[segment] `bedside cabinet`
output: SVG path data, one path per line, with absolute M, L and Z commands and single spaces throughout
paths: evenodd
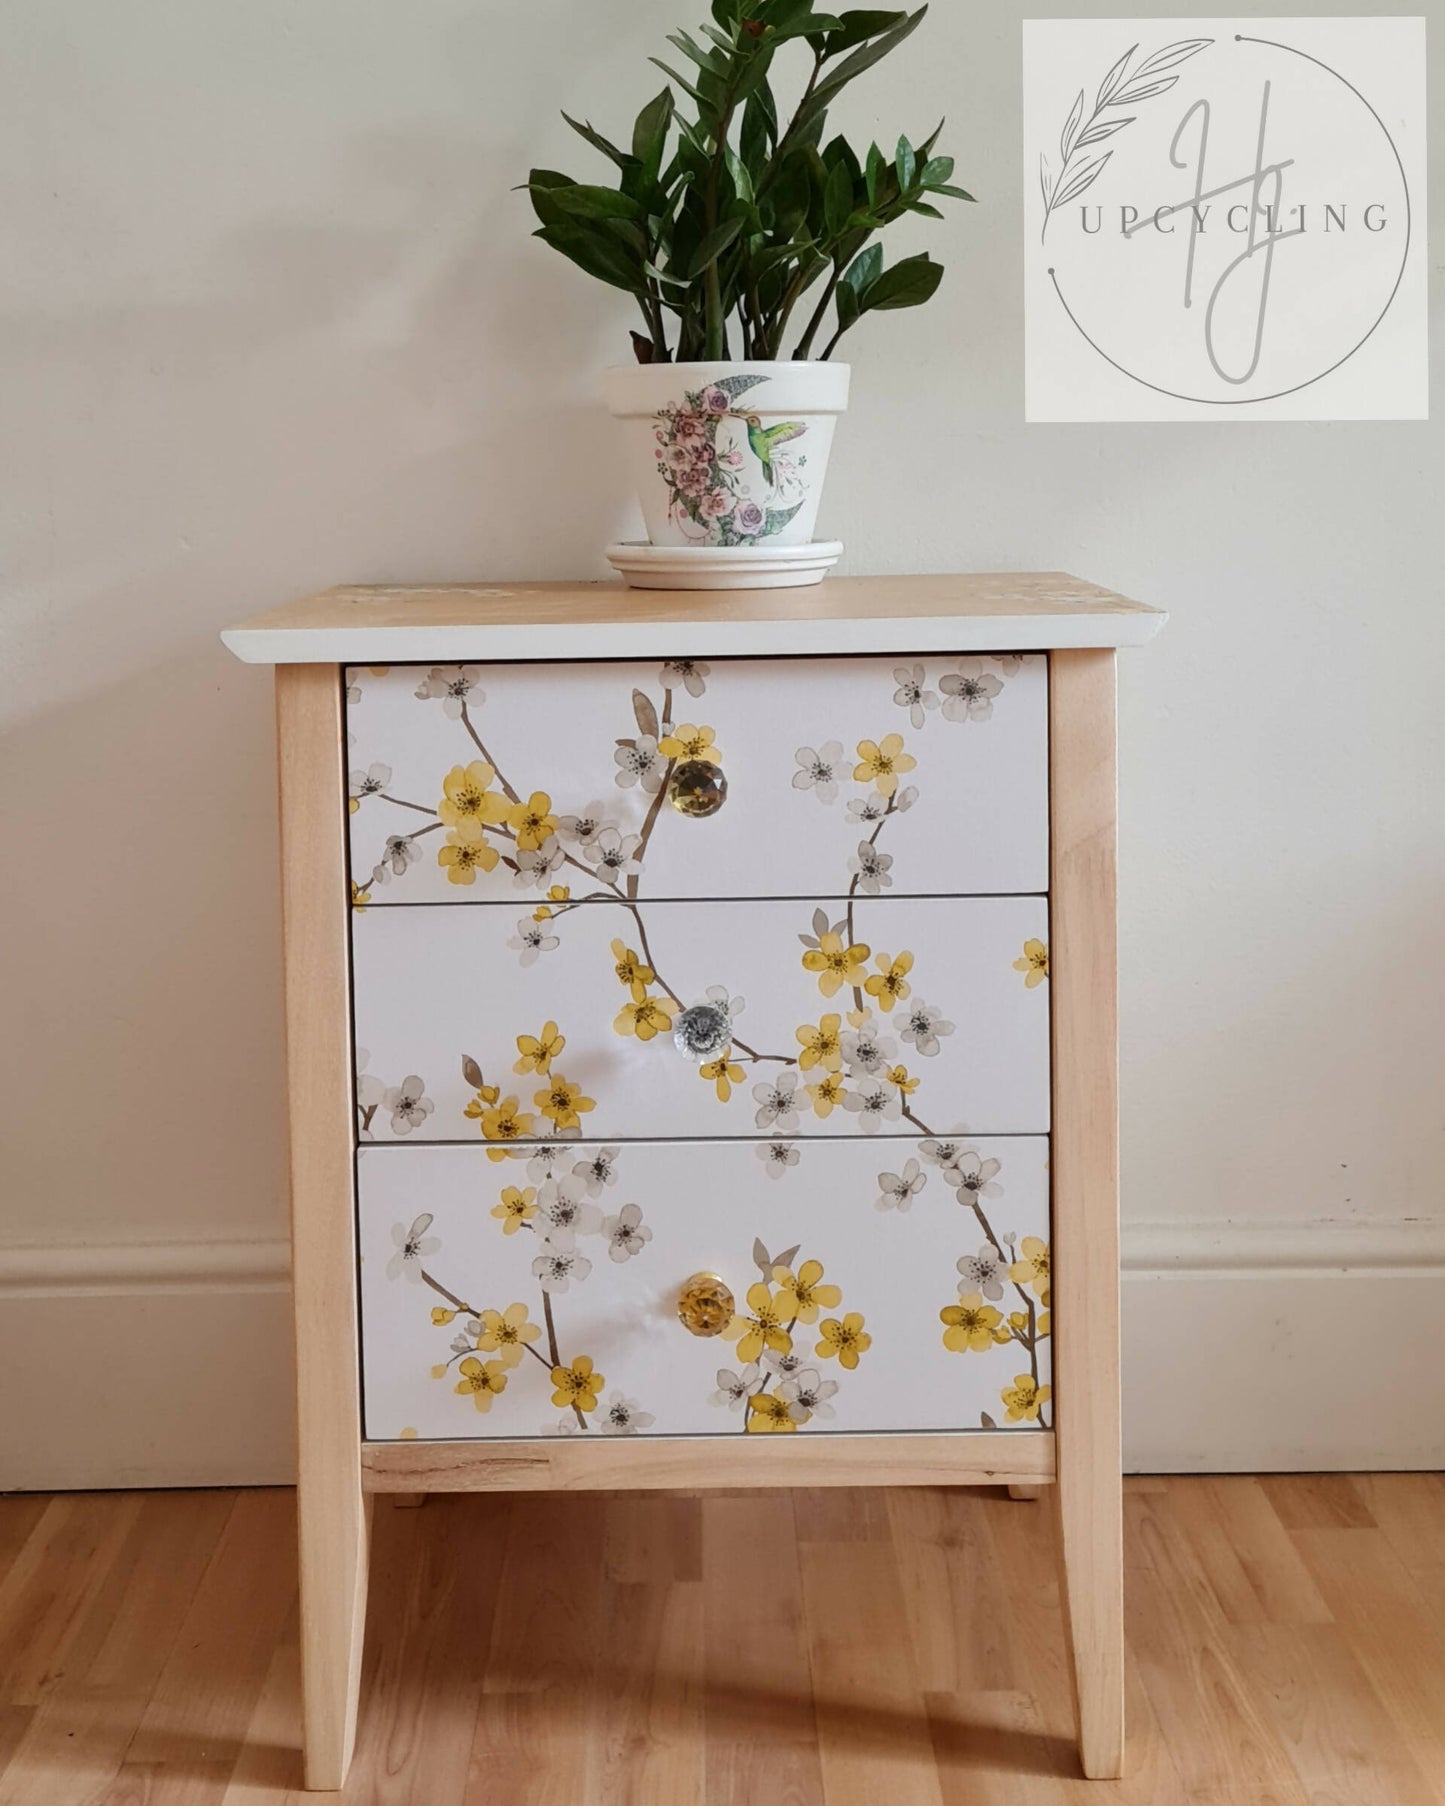
M 1003 576 L 834 580 L 814 590 L 674 595 L 581 584 L 336 590 L 226 634 L 239 657 L 277 664 L 296 1321 L 307 1786 L 340 1786 L 354 1737 L 366 1579 L 367 1501 L 373 1491 L 869 1484 L 1050 1486 L 1057 1506 L 1085 1773 L 1118 1775 L 1123 1755 L 1116 1159 L 1114 647 L 1150 638 L 1163 616 L 1070 577 Z

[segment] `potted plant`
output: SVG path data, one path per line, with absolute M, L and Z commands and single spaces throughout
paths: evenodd
M 902 136 L 891 159 L 874 142 L 862 156 L 842 135 L 824 138 L 828 110 L 841 92 L 912 35 L 928 11 L 816 11 L 812 0 L 712 0 L 710 22 L 669 35 L 688 73 L 654 59 L 686 99 L 667 86 L 638 114 L 627 149 L 615 145 L 586 122 L 567 122 L 615 167 L 608 183 L 584 183 L 555 170 L 533 169 L 527 184 L 540 224 L 535 235 L 595 278 L 635 296 L 645 329 L 631 333 L 636 362 L 605 373 L 609 411 L 621 419 L 651 546 L 608 551 L 632 582 L 725 587 L 817 580 L 842 548 L 811 543 L 836 418 L 847 406 L 849 366 L 831 361 L 840 341 L 869 314 L 920 305 L 936 292 L 943 267 L 924 253 L 888 265 L 874 235 L 910 213 L 941 219 L 937 200 L 973 198 L 952 182 L 953 160 L 936 152 L 937 130 L 917 147 Z M 790 117 L 780 113 L 770 80 L 778 57 L 794 57 L 804 86 Z

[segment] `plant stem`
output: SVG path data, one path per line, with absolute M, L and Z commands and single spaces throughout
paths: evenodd
M 835 294 L 843 273 L 842 263 L 835 261 L 832 274 L 810 321 L 792 355 L 794 361 L 807 359 L 815 337 L 821 326 L 825 313 Z

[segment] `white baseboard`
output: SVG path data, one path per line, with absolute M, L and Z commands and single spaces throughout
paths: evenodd
M 1445 1467 L 1445 1222 L 1401 1220 L 1381 1223 L 1220 1222 L 1130 1225 L 1124 1236 L 1125 1463 L 1134 1473 Z M 289 1252 L 283 1239 L 0 1249 L 0 1490 L 288 1483 L 294 1474 Z

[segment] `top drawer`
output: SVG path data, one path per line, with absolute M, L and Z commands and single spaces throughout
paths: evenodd
M 601 891 L 659 899 L 1042 893 L 1048 886 L 1046 655 L 1015 656 L 556 663 L 352 668 L 346 671 L 352 880 L 372 905 L 425 901 L 509 901 L 564 884 L 574 898 Z

